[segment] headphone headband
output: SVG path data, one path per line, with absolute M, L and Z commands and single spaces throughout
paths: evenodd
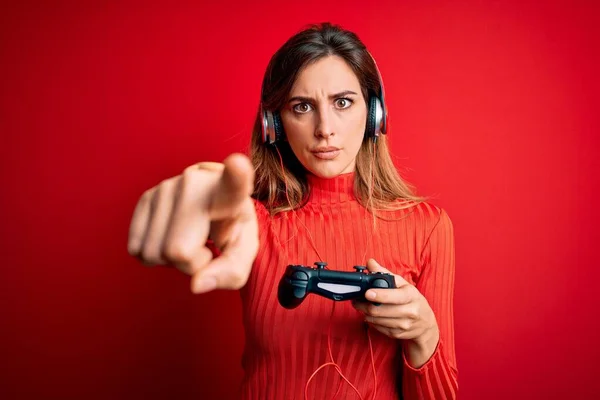
M 378 77 L 380 92 L 378 96 L 370 96 L 367 103 L 368 109 L 365 136 L 370 137 L 376 140 L 380 134 L 387 134 L 387 125 L 388 115 L 385 103 L 385 94 L 382 76 L 374 58 L 368 50 L 366 50 L 373 62 Z M 261 102 L 260 106 L 262 139 L 264 143 L 274 145 L 284 138 L 284 134 L 283 125 L 278 111 L 270 111 L 265 109 L 263 102 L 264 84 L 261 88 Z

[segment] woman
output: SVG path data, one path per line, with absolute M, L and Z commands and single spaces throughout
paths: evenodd
M 270 61 L 263 80 L 261 104 L 254 129 L 249 159 L 236 153 L 222 163 L 201 163 L 147 191 L 138 202 L 131 224 L 128 251 L 148 264 L 170 264 L 192 276 L 191 289 L 195 294 L 217 289 L 241 289 L 246 342 L 243 360 L 245 375 L 241 393 L 244 399 L 355 399 L 447 399 L 457 397 L 457 376 L 453 328 L 454 247 L 452 223 L 445 211 L 414 195 L 392 165 L 385 137 L 386 121 L 383 87 L 376 65 L 362 42 L 352 32 L 327 24 L 310 27 L 289 39 Z M 311 265 L 316 261 L 327 261 L 329 270 L 352 271 L 355 265 L 367 265 L 369 271 L 394 273 L 396 289 L 370 289 L 365 296 L 370 302 L 336 302 L 312 293 L 293 311 L 278 305 L 277 285 L 288 264 Z

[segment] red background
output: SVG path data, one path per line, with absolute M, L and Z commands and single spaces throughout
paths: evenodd
M 598 214 L 598 69 L 598 7 L 592 2 L 418 2 L 323 2 L 309 0 L 286 2 L 196 4 L 103 2 L 3 3 L 0 13 L 0 130 L 2 270 L 0 281 L 0 398 L 230 398 L 241 378 L 240 359 L 243 337 L 237 293 L 227 291 L 194 297 L 189 291 L 189 278 L 169 269 L 145 269 L 126 254 L 127 228 L 134 205 L 141 192 L 198 160 L 220 160 L 232 151 L 245 150 L 258 100 L 262 75 L 270 56 L 287 38 L 308 23 L 331 20 L 359 33 L 378 61 L 387 89 L 392 148 L 405 177 L 449 212 L 456 229 L 457 271 L 456 294 L 456 336 L 462 399 L 587 399 L 600 395 L 598 334 L 598 263 L 596 253 Z

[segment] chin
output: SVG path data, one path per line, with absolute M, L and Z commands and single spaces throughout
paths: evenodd
M 345 173 L 351 172 L 347 165 L 342 163 L 336 162 L 321 162 L 317 164 L 311 164 L 305 167 L 309 172 L 318 177 L 327 179 L 335 177 Z

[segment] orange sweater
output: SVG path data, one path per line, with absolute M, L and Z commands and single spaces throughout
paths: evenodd
M 307 381 L 318 367 L 329 361 L 328 335 L 334 360 L 365 400 L 372 399 L 375 384 L 368 338 L 363 322 L 364 318 L 348 301 L 336 302 L 310 293 L 298 308 L 289 311 L 278 304 L 277 285 L 288 264 L 312 265 L 320 259 L 310 239 L 330 269 L 352 271 L 354 265 L 365 265 L 367 258 L 373 258 L 392 272 L 401 275 L 424 295 L 434 312 L 439 326 L 441 338 L 436 351 L 427 363 L 418 369 L 412 368 L 403 357 L 401 342 L 369 328 L 377 379 L 377 399 L 446 399 L 455 399 L 457 391 L 457 372 L 454 345 L 453 316 L 454 264 L 454 244 L 452 223 L 445 211 L 426 202 L 406 210 L 385 212 L 373 229 L 373 217 L 357 201 L 353 194 L 354 173 L 350 173 L 331 179 L 309 178 L 311 193 L 307 204 L 295 212 L 286 212 L 270 217 L 263 205 L 255 201 L 260 227 L 260 248 L 248 282 L 241 292 L 246 342 L 243 359 L 245 376 L 241 389 L 241 398 L 251 400 L 312 399 L 332 399 L 341 383 L 337 399 L 360 399 L 355 392 L 330 365 L 320 370 L 306 387 Z

